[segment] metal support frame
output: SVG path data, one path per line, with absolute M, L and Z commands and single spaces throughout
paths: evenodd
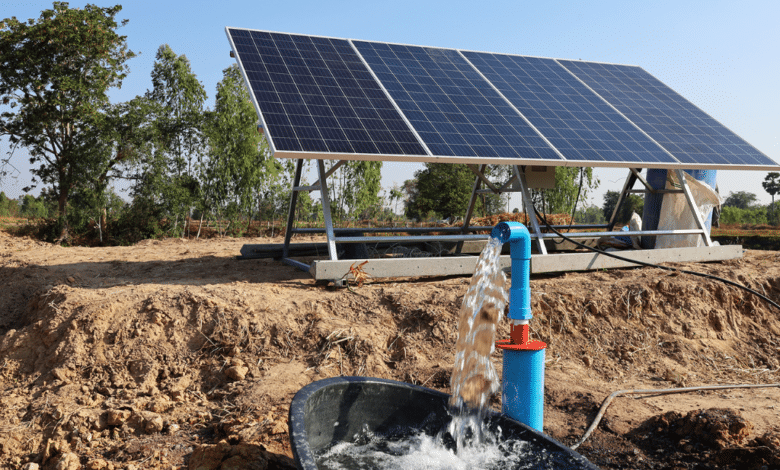
M 460 256 L 465 242 L 481 241 L 489 238 L 488 234 L 472 234 L 476 231 L 488 231 L 491 227 L 470 226 L 479 193 L 501 194 L 505 192 L 520 192 L 528 216 L 531 238 L 536 240 L 539 255 L 533 256 L 548 259 L 567 255 L 558 254 L 549 255 L 544 241 L 561 239 L 557 234 L 543 232 L 537 219 L 524 167 L 514 165 L 509 180 L 500 185 L 490 181 L 485 174 L 488 165 L 467 165 L 476 176 L 463 224 L 459 227 L 447 227 L 415 228 L 403 227 L 367 229 L 363 232 L 377 233 L 386 232 L 407 233 L 420 235 L 386 236 L 354 236 L 354 230 L 334 228 L 330 205 L 327 180 L 346 161 L 337 161 L 326 171 L 324 160 L 316 160 L 318 179 L 313 185 L 301 186 L 303 159 L 296 161 L 296 168 L 292 188 L 282 255 L 282 261 L 301 270 L 308 271 L 318 280 L 323 276 L 332 276 L 333 269 L 324 267 L 329 263 L 341 270 L 343 264 L 351 261 L 338 259 L 336 243 L 347 243 L 457 242 L 453 253 Z M 734 250 L 721 250 L 713 245 L 694 200 L 683 170 L 674 170 L 680 181 L 680 189 L 669 190 L 652 188 L 638 170 L 631 168 L 608 224 L 577 226 L 583 229 L 606 229 L 606 231 L 567 233 L 569 237 L 582 239 L 629 235 L 646 236 L 701 234 L 707 248 L 719 251 L 709 254 L 709 259 L 730 259 L 736 256 Z M 614 231 L 617 215 L 629 193 L 684 193 L 698 228 L 682 230 L 629 231 Z M 327 240 L 328 260 L 316 261 L 310 265 L 290 258 L 290 247 L 292 236 L 296 233 L 324 233 Z M 299 191 L 320 191 L 325 228 L 295 228 L 295 216 Z M 464 256 L 444 262 L 446 258 L 430 258 L 408 259 L 410 273 L 441 274 L 461 273 L 472 261 L 473 256 Z M 371 271 L 380 277 L 376 266 L 392 262 L 395 267 L 402 260 L 371 260 L 374 267 Z M 430 263 L 436 260 L 445 272 L 439 272 L 433 267 L 422 269 L 420 263 Z M 637 180 L 645 187 L 639 190 L 632 189 Z M 444 232 L 444 235 L 427 235 L 431 232 Z M 519 190 L 512 188 L 515 181 L 519 185 Z M 329 279 L 337 282 L 341 279 Z
M 609 221 L 607 225 L 607 231 L 612 231 L 616 222 L 617 215 L 619 212 L 623 203 L 627 197 L 629 190 L 631 190 L 637 179 L 637 172 L 633 169 L 631 169 L 622 189 L 615 207 Z
M 705 225 L 692 194 L 689 186 L 686 180 L 686 174 L 684 170 L 678 169 L 676 173 L 680 181 L 680 185 L 688 203 L 689 207 L 692 212 L 694 219 L 706 246 L 708 247 L 712 246 L 712 242 L 706 229 Z
M 292 184 L 292 188 L 287 220 L 283 253 L 283 258 L 287 260 L 289 253 L 289 246 L 293 231 L 293 225 L 295 216 L 295 212 L 297 207 L 298 193 L 301 189 L 300 186 L 300 182 L 302 174 L 303 164 L 303 160 L 298 160 L 296 164 L 296 169 L 294 179 Z
M 522 173 L 519 166 L 515 165 L 512 170 L 520 185 L 526 211 L 529 220 L 531 225 L 531 237 L 536 238 L 539 253 L 543 255 L 547 255 L 547 251 L 543 239 L 541 230 L 537 220 L 537 215 L 526 180 L 524 170 Z
M 701 234 L 706 247 L 711 247 L 713 244 L 686 180 L 685 171 L 681 169 L 667 171 L 674 171 L 680 181 L 680 189 L 655 189 L 643 178 L 638 170 L 632 168 L 629 173 L 607 226 L 607 232 L 613 231 L 617 216 L 623 203 L 630 193 L 636 193 L 677 194 L 681 193 L 685 195 L 688 205 L 697 227 L 696 229 L 666 231 L 656 230 L 649 233 L 645 232 L 621 232 L 620 235 L 635 235 L 639 236 Z M 638 179 L 646 189 L 641 190 L 633 190 L 633 187 Z
M 483 180 L 490 182 L 484 175 L 484 171 L 488 165 L 481 165 L 478 170 L 474 165 L 468 165 L 468 168 L 477 175 L 470 198 L 461 232 L 462 234 L 466 235 L 470 226 L 470 222 L 480 187 Z M 463 241 L 459 241 L 456 246 L 455 250 L 455 254 L 461 254 L 463 246 Z
M 321 197 L 323 214 L 326 226 L 325 229 L 327 240 L 328 251 L 330 260 L 334 261 L 338 260 L 335 242 L 335 237 L 330 209 L 330 204 L 327 183 L 327 177 L 331 175 L 338 167 L 344 164 L 344 161 L 340 161 L 333 166 L 330 170 L 326 173 L 323 160 L 317 160 L 318 175 L 319 179 L 314 185 L 306 186 L 300 186 L 304 159 L 299 159 L 296 165 L 296 169 L 292 187 L 290 203 L 287 221 L 282 261 L 290 265 L 305 271 L 309 270 L 310 266 L 293 259 L 289 258 L 289 247 L 292 236 L 296 231 L 294 227 L 295 213 L 297 206 L 298 192 L 303 191 L 311 191 L 316 190 L 320 192 Z

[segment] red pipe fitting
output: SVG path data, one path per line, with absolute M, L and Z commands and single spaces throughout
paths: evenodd
M 511 350 L 518 351 L 523 350 L 536 351 L 545 349 L 547 345 L 541 341 L 530 341 L 530 327 L 526 322 L 525 324 L 514 324 L 511 326 L 510 339 L 500 340 L 496 342 L 496 348 L 504 350 Z

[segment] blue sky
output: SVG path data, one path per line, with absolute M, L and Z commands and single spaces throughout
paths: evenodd
M 228 26 L 337 37 L 637 65 L 644 68 L 776 161 L 780 161 L 780 2 L 774 1 L 572 1 L 399 1 L 244 1 L 222 2 L 196 1 L 136 1 L 124 3 L 118 18 L 131 20 L 120 32 L 127 36 L 129 47 L 141 55 L 130 62 L 131 72 L 121 89 L 112 92 L 112 100 L 123 101 L 143 93 L 151 86 L 150 73 L 158 46 L 168 43 L 177 54 L 186 54 L 212 100 L 223 69 L 234 63 L 224 29 Z M 761 202 L 768 203 L 771 197 L 760 186 L 767 172 L 737 171 L 718 171 L 718 182 L 723 196 L 732 191 L 753 191 Z M 0 17 L 37 18 L 42 9 L 51 8 L 51 2 L 32 1 L 3 2 Z M 600 206 L 604 190 L 619 190 L 628 170 L 602 169 L 596 171 L 603 183 L 590 200 Z M 411 177 L 417 164 L 387 164 L 383 176 L 383 187 Z M 11 197 L 28 177 L 24 158 L 14 159 L 21 172 L 16 180 L 7 179 L 1 185 Z M 116 2 L 97 2 L 100 6 L 111 6 Z M 85 2 L 73 2 L 71 7 L 82 7 Z M 6 152 L 7 144 L 0 143 L 0 151 Z

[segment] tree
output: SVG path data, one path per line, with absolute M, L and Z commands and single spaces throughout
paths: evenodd
M 575 215 L 575 219 L 576 223 L 583 224 L 602 224 L 607 223 L 602 209 L 594 205 L 582 207 L 577 210 Z
M 23 217 L 36 218 L 44 218 L 48 216 L 48 211 L 43 196 L 37 198 L 28 194 L 23 197 L 20 212 Z
M 57 200 L 57 210 L 62 226 L 61 239 L 67 236 L 67 211 L 69 195 L 87 175 L 95 174 L 94 161 L 109 157 L 90 151 L 109 102 L 108 89 L 120 86 L 128 71 L 126 62 L 135 55 L 127 49 L 125 36 L 117 35 L 115 16 L 121 9 L 120 5 L 105 8 L 89 5 L 82 9 L 69 9 L 67 2 L 54 2 L 52 10 L 44 10 L 37 21 L 21 22 L 14 17 L 0 21 L 0 100 L 14 110 L 0 113 L 0 134 L 8 135 L 12 146 L 21 145 L 28 149 L 31 164 L 39 166 L 32 168 L 34 181 L 50 185 Z
M 397 215 L 398 203 L 403 200 L 404 194 L 401 187 L 396 183 L 394 183 L 392 188 L 388 191 L 388 199 L 389 203 L 393 206 L 392 212 Z
M 432 163 L 425 163 L 425 168 L 415 172 L 413 185 L 409 180 L 405 184 L 409 198 L 406 204 L 405 214 L 408 218 L 422 219 L 432 212 L 438 217 L 445 218 L 465 215 L 473 187 L 475 175 L 463 164 Z
M 330 192 L 332 216 L 336 219 L 361 218 L 371 216 L 370 212 L 381 209 L 381 199 L 379 195 L 380 189 L 382 161 L 348 161 L 338 169 L 330 180 L 329 190 Z
M 615 220 L 615 224 L 624 224 L 629 222 L 632 214 L 635 212 L 640 215 L 643 213 L 644 201 L 642 197 L 630 193 L 623 202 Z M 618 191 L 607 191 L 604 195 L 603 215 L 608 222 L 611 218 L 617 204 L 620 194 Z
M 191 70 L 189 62 L 185 55 L 177 56 L 168 45 L 162 45 L 158 50 L 152 72 L 153 87 L 144 98 L 150 107 L 153 126 L 151 134 L 153 142 L 143 159 L 139 161 L 133 193 L 137 197 L 144 198 L 148 207 L 156 207 L 165 216 L 175 220 L 171 230 L 175 230 L 179 219 L 184 221 L 183 235 L 188 226 L 186 222 L 196 203 L 200 190 L 200 183 L 197 177 L 197 167 L 202 158 L 204 149 L 202 129 L 204 118 L 205 89 Z
M 403 190 L 407 196 L 405 203 L 405 215 L 410 218 L 422 219 L 432 214 L 439 218 L 445 219 L 465 215 L 473 189 L 476 175 L 464 164 L 426 163 L 425 168 L 416 172 L 414 180 L 405 180 Z M 474 208 L 475 212 L 484 215 L 499 213 L 505 210 L 508 196 L 504 194 L 493 194 L 483 193 L 476 199 Z M 484 175 L 495 182 L 502 182 L 508 179 L 511 172 L 511 167 L 498 165 L 488 165 L 484 171 Z
M 599 180 L 593 177 L 593 172 L 592 168 L 562 167 L 555 167 L 555 187 L 551 189 L 545 189 L 540 191 L 544 202 L 544 212 L 553 214 L 560 213 L 570 214 L 574 207 L 576 201 L 581 202 L 587 200 L 588 193 L 593 189 L 597 188 L 599 184 Z
M 18 216 L 19 212 L 19 205 L 17 201 L 12 199 L 9 199 L 4 192 L 0 191 L 0 217 L 14 217 Z
M 735 207 L 741 209 L 749 209 L 756 205 L 757 200 L 757 196 L 755 194 L 744 191 L 739 191 L 737 192 L 730 192 L 728 196 L 722 205 L 725 207 Z
M 769 172 L 762 183 L 763 188 L 772 196 L 771 212 L 774 212 L 774 197 L 780 190 L 780 173 L 776 172 Z
M 223 79 L 218 83 L 214 111 L 207 113 L 205 133 L 208 139 L 208 158 L 201 169 L 203 209 L 225 214 L 231 219 L 242 215 L 248 223 L 258 214 L 264 201 L 268 200 L 283 166 L 271 156 L 265 141 L 258 132 L 258 119 L 237 64 L 223 70 Z
M 107 106 L 91 131 L 92 138 L 89 143 L 89 147 L 83 151 L 82 159 L 90 162 L 87 166 L 91 171 L 83 175 L 78 186 L 71 193 L 71 205 L 68 216 L 69 228 L 79 231 L 96 227 L 102 242 L 104 233 L 108 230 L 108 211 L 118 196 L 108 187 L 116 179 L 125 178 L 125 171 L 149 150 L 153 136 L 149 116 L 153 114 L 154 105 L 143 97 L 137 97 L 127 102 Z

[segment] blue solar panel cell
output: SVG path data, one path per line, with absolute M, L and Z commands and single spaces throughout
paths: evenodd
M 353 41 L 354 45 L 433 154 L 439 156 L 483 157 L 544 160 L 562 160 L 539 135 L 463 58 L 457 51 L 422 47 Z
M 425 150 L 365 66 L 348 41 L 342 40 L 244 30 L 229 28 L 228 31 L 273 144 L 277 151 L 294 152 L 406 155 L 426 155 Z
M 229 37 L 275 151 L 287 157 L 307 152 L 318 158 L 352 156 L 371 159 L 385 154 L 389 159 L 426 161 L 436 157 L 454 157 L 448 161 L 532 163 L 591 165 L 595 166 L 706 167 L 777 169 L 777 164 L 639 67 L 507 55 L 306 36 L 227 28 Z
M 676 163 L 675 159 L 667 154 L 578 80 L 552 59 L 463 51 L 463 55 L 563 154 L 566 159 L 576 161 L 641 163 L 646 161 Z
M 640 67 L 566 60 L 557 61 L 573 73 L 685 165 L 736 165 L 759 166 L 776 165 L 773 161 Z

